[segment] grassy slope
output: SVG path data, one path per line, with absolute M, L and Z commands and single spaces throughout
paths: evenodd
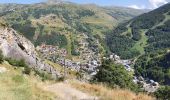
M 85 92 L 86 93 L 90 93 L 92 95 L 97 96 L 102 100 L 154 100 L 154 98 L 145 94 L 139 93 L 140 94 L 136 94 L 128 90 L 116 89 L 111 89 L 101 84 L 99 84 L 101 85 L 84 83 L 73 81 L 69 83 L 71 84 L 71 85 L 76 88 L 80 90 Z
M 52 93 L 44 91 L 40 88 L 42 84 L 41 85 L 41 81 L 36 78 L 32 76 L 29 76 L 23 75 L 21 69 L 14 69 L 14 67 L 10 65 L 6 62 L 2 64 L 1 63 L 0 67 L 5 67 L 8 71 L 0 74 L 0 100 L 49 100 L 54 99 L 57 97 Z
M 0 74 L 0 85 L 1 89 L 0 94 L 0 100 L 43 100 L 56 100 L 60 99 L 60 96 L 55 93 L 47 91 L 45 88 L 47 87 L 45 86 L 52 86 L 52 84 L 56 85 L 57 84 L 50 81 L 46 83 L 42 82 L 39 78 L 31 74 L 30 76 L 24 75 L 22 73 L 22 69 L 19 68 L 15 69 L 13 68 L 15 67 L 10 65 L 6 62 L 2 63 L 4 64 L 0 64 L 0 67 L 5 67 L 8 71 Z M 99 85 L 84 83 L 77 81 L 69 80 L 71 81 L 67 81 L 68 86 L 70 86 L 78 91 L 81 91 L 85 93 L 93 95 L 99 97 L 103 100 L 133 100 L 153 100 L 153 98 L 147 95 L 143 94 L 136 95 L 136 94 L 130 91 L 126 90 L 115 89 L 111 89 L 101 85 Z M 61 69 L 61 66 L 55 64 L 55 65 L 52 66 L 56 66 L 57 69 Z M 69 77 L 69 79 L 72 79 L 74 77 Z M 55 63 L 50 63 L 53 64 Z

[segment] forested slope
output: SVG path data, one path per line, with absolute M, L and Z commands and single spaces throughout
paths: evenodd
M 118 54 L 123 58 L 132 58 L 144 53 L 149 52 L 155 52 L 160 49 L 168 49 L 170 46 L 169 42 L 170 32 L 169 25 L 170 27 L 170 4 L 167 4 L 163 6 L 148 13 L 146 13 L 133 19 L 126 23 L 120 24 L 114 31 L 109 34 L 108 35 L 106 39 L 107 43 L 110 48 L 111 51 Z
M 135 73 L 138 77 L 142 75 L 143 77 L 155 80 L 162 84 L 170 84 L 169 80 L 170 76 L 170 69 L 169 65 L 170 61 L 169 55 L 170 45 L 170 4 L 167 4 L 163 6 L 150 12 L 143 14 L 140 16 L 136 17 L 128 22 L 126 23 L 121 24 L 112 32 L 108 34 L 106 39 L 107 43 L 110 48 L 111 51 L 119 55 L 123 58 L 125 59 L 134 58 L 136 62 L 134 67 L 135 69 Z

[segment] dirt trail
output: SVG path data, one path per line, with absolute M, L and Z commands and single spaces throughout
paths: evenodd
M 58 97 L 62 99 L 60 100 L 97 100 L 97 98 L 93 96 L 90 96 L 90 95 L 76 89 L 70 86 L 69 84 L 65 83 L 58 83 L 50 85 L 49 85 L 44 88 L 46 91 L 49 91 L 54 93 L 58 96 L 60 96 Z

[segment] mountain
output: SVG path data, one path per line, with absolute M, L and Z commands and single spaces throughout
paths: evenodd
M 137 76 L 141 75 L 145 78 L 153 79 L 161 83 L 162 84 L 170 84 L 169 80 L 170 74 L 169 69 L 170 71 L 169 62 L 169 57 L 170 41 L 169 36 L 170 38 L 170 4 L 166 4 L 166 5 L 147 13 L 145 13 L 139 16 L 134 18 L 127 22 L 119 25 L 118 26 L 114 31 L 108 34 L 106 39 L 107 43 L 110 48 L 111 51 L 119 55 L 123 58 L 125 59 L 129 59 L 134 58 L 136 62 L 135 63 L 135 71 Z
M 166 25 L 169 18 L 169 13 L 166 6 L 158 9 L 164 9 L 157 13 L 157 10 L 135 17 L 136 16 L 144 12 L 144 11 L 118 7 L 100 7 L 92 4 L 84 5 L 80 5 L 68 2 L 52 2 L 48 3 L 43 3 L 27 5 L 11 4 L 0 5 L 0 59 L 0 75 L 5 76 L 0 78 L 0 85 L 2 85 L 4 92 L 0 92 L 0 94 L 6 94 L 11 93 L 7 90 L 12 90 L 16 94 L 9 94 L 8 98 L 12 95 L 14 99 L 20 99 L 27 98 L 28 100 L 36 98 L 41 99 L 41 98 L 52 99 L 57 99 L 61 97 L 63 100 L 68 99 L 84 99 L 94 97 L 104 99 L 127 99 L 126 95 L 130 99 L 135 99 L 152 100 L 153 98 L 146 95 L 135 94 L 125 90 L 121 90 L 118 88 L 129 89 L 136 91 L 140 91 L 138 84 L 134 84 L 133 79 L 133 72 L 126 70 L 124 65 L 114 64 L 117 62 L 111 62 L 114 60 L 108 58 L 101 60 L 102 54 L 109 53 L 109 51 L 105 43 L 105 38 L 110 51 L 120 55 L 123 58 L 135 58 L 134 62 L 135 74 L 137 76 L 142 76 L 145 78 L 153 79 L 164 85 L 169 84 L 170 71 L 169 70 L 169 52 L 166 48 L 148 49 L 147 46 L 150 47 L 149 38 L 155 37 L 148 35 L 153 34 L 151 31 L 162 25 L 161 22 Z M 125 61 L 120 59 L 118 55 L 113 55 L 117 57 L 119 62 L 132 62 L 129 60 Z M 106 88 L 102 86 L 97 85 L 97 83 L 102 83 L 106 85 Z M 96 84 L 88 84 L 84 82 L 88 80 Z M 62 81 L 66 79 L 65 82 L 56 83 L 56 81 Z M 41 92 L 36 94 L 35 88 Z M 163 20 L 161 14 L 166 17 Z M 22 85 L 22 89 L 16 89 Z M 115 90 L 109 89 L 109 87 L 115 88 Z M 52 95 L 46 93 L 45 91 L 52 93 Z M 40 78 L 42 81 L 35 82 Z M 6 85 L 12 86 L 8 89 Z M 116 29 L 117 24 L 121 24 Z M 31 78 L 35 76 L 35 80 Z M 80 80 L 84 80 L 82 84 Z M 31 91 L 30 95 L 27 91 Z M 113 32 L 110 30 L 115 29 Z M 5 80 L 6 84 L 2 81 Z M 21 97 L 17 95 L 23 95 Z M 118 97 L 113 95 L 119 95 Z M 42 96 L 39 98 L 36 96 Z M 68 93 L 69 95 L 65 97 Z
M 145 11 L 141 10 L 137 10 L 128 8 L 114 7 L 100 7 L 96 5 L 92 4 L 80 5 L 67 2 L 69 3 L 43 3 L 28 5 L 10 4 L 0 5 L 1 19 L 21 34 L 22 34 L 27 38 L 36 46 L 40 45 L 43 43 L 50 45 L 59 46 L 60 48 L 64 48 L 67 50 L 68 54 L 68 58 L 71 58 L 73 55 L 76 56 L 82 55 L 81 47 L 79 43 L 81 42 L 81 40 L 86 42 L 89 44 L 88 47 L 91 50 L 95 52 L 99 52 L 101 53 L 105 52 L 105 44 L 103 43 L 103 39 L 106 33 L 110 30 L 111 30 L 119 23 L 132 18 L 145 12 Z
M 156 51 L 160 49 L 166 49 L 170 47 L 169 42 L 169 27 L 170 17 L 169 13 L 170 7 L 170 3 L 159 8 L 147 13 L 143 14 L 140 16 L 136 17 L 133 19 L 125 23 L 118 25 L 118 26 L 113 32 L 109 34 L 107 39 L 107 43 L 109 46 L 111 51 L 116 53 L 122 56 L 122 58 L 132 58 L 138 55 L 143 54 L 147 52 L 152 52 Z
M 0 23 L 0 79 L 0 84 L 1 88 L 0 95 L 0 99 L 15 100 L 69 100 L 74 99 L 78 100 L 83 99 L 106 99 L 108 100 L 117 98 L 115 99 L 129 100 L 141 98 L 140 99 L 144 100 L 154 100 L 154 97 L 152 97 L 146 94 L 140 93 L 136 94 L 136 93 L 129 90 L 119 89 L 118 88 L 114 89 L 109 88 L 100 84 L 92 84 L 80 81 L 75 78 L 79 76 L 78 73 L 72 71 L 68 69 L 62 68 L 61 66 L 57 66 L 62 70 L 58 70 L 56 64 L 52 63 L 48 63 L 44 60 L 40 58 L 38 53 L 37 53 L 33 44 L 27 39 L 22 35 L 18 34 L 15 30 L 9 27 L 3 23 Z M 63 70 L 64 69 L 64 72 L 67 71 L 67 76 L 63 78 L 67 78 L 67 80 L 63 82 L 62 81 L 61 74 Z M 123 69 L 125 75 L 125 69 L 119 67 L 119 69 Z M 73 75 L 74 73 L 74 78 L 70 75 Z M 129 79 L 125 81 L 130 81 Z M 118 71 L 119 72 L 117 68 L 116 71 Z

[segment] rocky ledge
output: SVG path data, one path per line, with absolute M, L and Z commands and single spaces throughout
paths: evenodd
M 57 77 L 61 77 L 60 73 L 53 67 L 46 63 L 38 57 L 38 53 L 37 55 L 34 45 L 27 39 L 24 36 L 20 35 L 14 30 L 12 28 L 0 27 L 0 49 L 5 57 L 6 57 L 18 60 L 24 59 L 27 65 L 31 68 L 33 68 L 38 71 L 44 71 L 50 74 L 52 74 L 52 77 L 56 79 Z

